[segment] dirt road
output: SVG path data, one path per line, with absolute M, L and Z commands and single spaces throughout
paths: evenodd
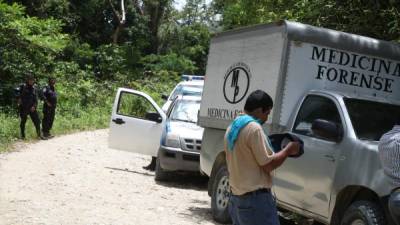
M 113 150 L 107 148 L 107 129 L 98 131 L 78 133 L 29 144 L 20 143 L 16 145 L 16 151 L 0 155 L 0 224 L 52 224 L 121 224 L 144 225 L 166 224 L 170 225 L 217 224 L 211 220 L 210 199 L 206 193 L 207 179 L 187 175 L 166 183 L 154 183 L 154 173 L 141 168 L 150 161 L 149 157 Z

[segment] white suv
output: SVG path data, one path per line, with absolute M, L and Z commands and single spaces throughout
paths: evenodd
M 109 136 L 109 147 L 115 149 L 127 151 L 157 157 L 155 179 L 158 180 L 166 180 L 171 171 L 192 171 L 199 172 L 199 162 L 203 129 L 197 125 L 197 117 L 200 106 L 201 97 L 197 96 L 177 96 L 171 104 L 167 113 L 160 108 L 151 97 L 144 93 L 135 90 L 124 88 L 119 88 L 116 95 L 111 116 Z
M 179 83 L 178 83 L 170 94 L 169 96 L 163 95 L 163 99 L 167 100 L 166 101 L 162 107 L 162 109 L 165 113 L 167 111 L 171 103 L 176 97 L 180 95 L 185 96 L 201 96 L 203 91 L 204 81 L 203 76 L 199 76 L 183 75 L 182 78 L 186 80 Z

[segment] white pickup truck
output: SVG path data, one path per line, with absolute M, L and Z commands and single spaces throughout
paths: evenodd
M 378 155 L 378 141 L 382 134 L 392 128 L 395 120 L 395 115 L 400 113 L 400 46 L 388 42 L 288 21 L 282 21 L 277 23 L 262 25 L 224 32 L 213 37 L 211 42 L 206 72 L 206 76 L 198 123 L 205 128 L 200 159 L 201 171 L 210 177 L 208 192 L 212 199 L 211 205 L 214 219 L 220 222 L 228 222 L 227 204 L 229 196 L 228 176 L 223 148 L 223 139 L 226 128 L 237 115 L 242 112 L 245 100 L 249 93 L 257 89 L 262 89 L 274 98 L 274 106 L 270 119 L 265 126 L 265 131 L 269 134 L 287 132 L 297 135 L 304 141 L 304 155 L 299 158 L 289 158 L 274 174 L 273 192 L 276 196 L 279 207 L 326 224 L 393 224 L 387 208 L 387 199 L 393 189 L 397 188 L 384 173 Z

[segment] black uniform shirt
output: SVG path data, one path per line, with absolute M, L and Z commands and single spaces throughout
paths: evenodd
M 47 87 L 43 88 L 43 95 L 45 102 L 49 102 L 52 106 L 53 107 L 55 108 L 57 103 L 57 94 L 54 87 L 49 86 L 45 86 Z M 47 106 L 47 104 L 44 105 Z
M 37 99 L 37 95 L 36 88 L 37 87 L 26 84 L 24 84 L 20 87 L 21 89 L 21 95 L 20 93 L 21 105 L 22 109 L 26 110 L 30 110 L 31 107 L 36 107 L 38 102 Z

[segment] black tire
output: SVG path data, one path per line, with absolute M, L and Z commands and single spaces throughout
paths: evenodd
M 214 220 L 220 223 L 226 224 L 231 223 L 231 219 L 228 210 L 228 205 L 230 192 L 227 167 L 224 163 L 217 168 L 214 179 L 212 179 L 212 186 L 211 205 L 212 213 Z
M 354 225 L 358 224 L 363 225 L 361 224 L 370 225 L 386 225 L 386 223 L 384 213 L 380 206 L 375 203 L 368 201 L 356 201 L 349 206 L 344 215 L 341 222 L 341 225 Z
M 168 180 L 169 174 L 167 171 L 163 170 L 160 164 L 160 157 L 158 157 L 156 158 L 155 173 L 155 180 L 158 181 L 164 181 Z

